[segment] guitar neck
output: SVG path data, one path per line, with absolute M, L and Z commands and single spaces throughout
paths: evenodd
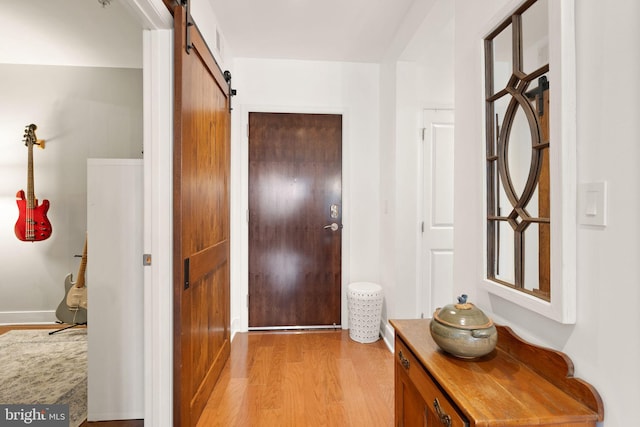
M 85 271 L 87 263 L 87 244 L 88 246 L 87 238 L 85 238 L 85 240 L 82 258 L 77 277 L 76 284 L 75 286 L 78 288 L 83 288 L 85 285 Z
M 36 206 L 34 188 L 34 183 L 33 160 L 33 141 L 28 144 L 28 156 L 27 189 L 27 207 L 30 209 L 34 209 Z

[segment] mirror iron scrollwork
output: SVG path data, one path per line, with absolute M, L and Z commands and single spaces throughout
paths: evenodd
M 486 278 L 501 296 L 509 295 L 504 289 L 517 296 L 511 300 L 524 301 L 527 308 L 542 307 L 534 310 L 565 323 L 572 323 L 575 316 L 574 303 L 567 301 L 575 291 L 566 269 L 560 269 L 561 274 L 552 276 L 552 252 L 563 254 L 568 253 L 552 241 L 567 245 L 567 220 L 562 218 L 567 209 L 564 203 L 554 206 L 562 193 L 572 195 L 566 188 L 565 179 L 556 179 L 564 172 L 560 166 L 565 159 L 558 147 L 564 143 L 566 148 L 571 142 L 562 141 L 565 132 L 557 130 L 566 125 L 561 118 L 566 109 L 559 103 L 550 100 L 566 97 L 567 89 L 562 87 L 566 79 L 554 71 L 561 61 L 553 58 L 559 50 L 553 44 L 562 44 L 554 27 L 552 5 L 548 0 L 528 0 L 523 3 L 497 25 L 484 39 L 485 69 L 486 187 Z M 559 239 L 552 239 L 552 230 L 559 233 Z M 553 286 L 554 280 L 563 281 L 559 286 Z

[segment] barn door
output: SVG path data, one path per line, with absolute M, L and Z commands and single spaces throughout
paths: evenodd
M 338 115 L 313 114 L 249 113 L 249 327 L 254 328 L 328 326 L 341 325 L 341 272 L 342 188 L 341 177 L 342 117 Z
M 230 352 L 229 313 L 229 194 L 230 136 L 229 87 L 195 25 L 189 27 L 189 33 L 185 31 L 188 12 L 182 6 L 174 8 L 175 65 L 174 172 L 174 254 L 174 425 L 187 426 L 195 425 Z

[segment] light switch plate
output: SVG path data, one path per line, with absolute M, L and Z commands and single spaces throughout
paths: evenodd
M 582 183 L 579 187 L 578 210 L 578 223 L 582 225 L 601 226 L 603 227 L 607 225 L 607 187 L 606 182 L 597 182 L 595 183 Z

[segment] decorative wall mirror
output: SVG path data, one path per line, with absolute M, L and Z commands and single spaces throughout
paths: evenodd
M 484 38 L 486 182 L 486 283 L 489 291 L 538 313 L 564 323 L 575 323 L 575 81 L 573 1 L 528 0 L 510 8 Z

